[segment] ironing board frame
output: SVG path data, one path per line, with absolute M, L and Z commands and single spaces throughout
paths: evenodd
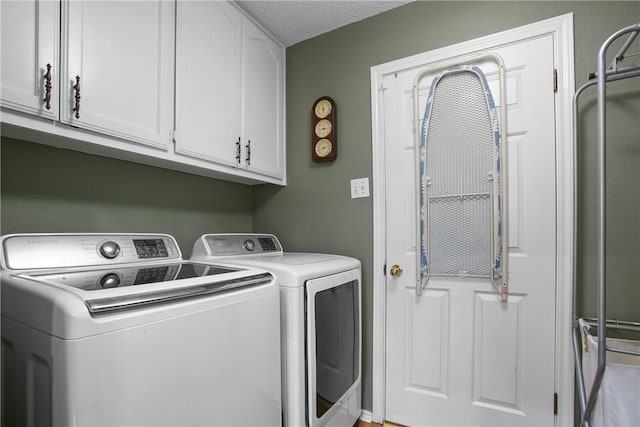
M 502 239 L 501 252 L 501 269 L 498 273 L 494 267 L 491 276 L 491 281 L 498 295 L 502 301 L 506 301 L 508 296 L 508 247 L 507 174 L 506 101 L 506 73 L 503 58 L 495 53 L 481 52 L 469 55 L 460 56 L 449 60 L 436 62 L 424 69 L 415 76 L 413 88 L 414 110 L 414 155 L 416 210 L 415 216 L 416 220 L 416 295 L 421 295 L 430 275 L 428 265 L 426 270 L 422 270 L 422 253 L 421 246 L 423 237 L 422 228 L 422 207 L 420 201 L 422 196 L 420 162 L 421 127 L 419 109 L 419 84 L 424 77 L 456 66 L 469 65 L 483 61 L 494 61 L 498 66 L 500 93 L 499 137 L 501 165 L 500 172 L 501 197 L 494 204 L 501 213 L 501 224 L 496 225 L 492 234 L 492 243 L 495 239 L 496 229 L 501 228 Z M 425 210 L 425 218 L 424 223 L 428 223 L 428 210 Z M 424 245 L 428 248 L 428 232 Z M 491 244 L 494 249 L 495 244 Z

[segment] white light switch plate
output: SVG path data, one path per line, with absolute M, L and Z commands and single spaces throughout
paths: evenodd
M 370 197 L 369 190 L 369 181 L 368 176 L 364 178 L 354 179 L 351 180 L 351 199 Z

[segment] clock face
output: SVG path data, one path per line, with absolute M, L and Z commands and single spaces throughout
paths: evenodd
M 325 118 L 331 113 L 332 109 L 332 105 L 330 101 L 326 99 L 323 99 L 318 102 L 315 107 L 315 114 L 317 117 L 322 119 Z
M 318 137 L 323 138 L 327 137 L 331 132 L 333 127 L 331 122 L 330 121 L 326 119 L 322 119 L 316 124 L 315 129 L 315 133 Z
M 323 138 L 316 143 L 315 148 L 315 152 L 318 157 L 322 157 L 323 158 L 327 156 L 331 153 L 333 149 L 333 145 L 331 141 L 325 138 Z

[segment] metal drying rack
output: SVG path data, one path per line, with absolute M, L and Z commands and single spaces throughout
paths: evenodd
M 590 427 L 594 409 L 606 367 L 606 351 L 640 356 L 640 352 L 607 346 L 606 338 L 608 329 L 632 331 L 640 331 L 640 323 L 612 320 L 606 318 L 606 208 L 606 83 L 640 76 L 640 65 L 636 65 L 640 54 L 626 54 L 640 33 L 640 23 L 620 29 L 610 36 L 603 44 L 599 52 L 597 73 L 589 76 L 591 80 L 576 91 L 573 100 L 574 156 L 577 150 L 578 131 L 577 102 L 580 95 L 588 88 L 597 84 L 598 166 L 599 183 L 598 187 L 599 207 L 598 240 L 598 294 L 597 317 L 593 319 L 584 319 L 587 324 L 598 329 L 598 342 L 597 367 L 590 391 L 586 390 L 581 357 L 580 329 L 576 306 L 576 293 L 577 289 L 576 278 L 576 245 L 574 240 L 573 292 L 572 303 L 573 328 L 572 341 L 575 360 L 576 378 L 580 408 L 580 426 Z M 628 34 L 629 35 L 622 47 L 607 68 L 606 55 L 613 42 Z M 622 66 L 623 59 L 636 57 L 631 66 Z M 577 212 L 577 202 L 574 198 L 574 211 Z M 574 235 L 577 235 L 577 225 L 574 223 Z M 574 195 L 578 193 L 574 187 Z

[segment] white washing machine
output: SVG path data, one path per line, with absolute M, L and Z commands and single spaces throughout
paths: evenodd
M 361 265 L 357 259 L 338 255 L 303 253 L 285 253 L 276 236 L 266 234 L 210 234 L 202 236 L 195 242 L 191 260 L 223 261 L 270 271 L 276 276 L 281 290 L 283 378 L 283 405 L 284 423 L 285 427 L 320 426 L 352 427 L 361 414 Z
M 261 269 L 184 261 L 174 237 L 159 234 L 22 234 L 2 236 L 0 242 L 2 325 L 2 425 L 93 426 L 265 426 L 282 426 L 279 287 L 272 274 Z

